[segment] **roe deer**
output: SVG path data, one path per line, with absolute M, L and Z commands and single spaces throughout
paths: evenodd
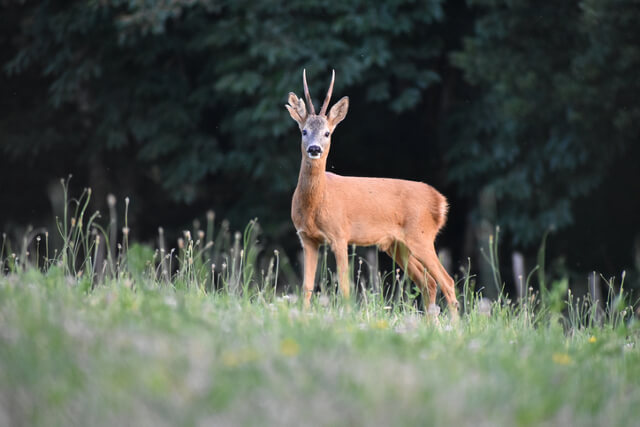
M 301 146 L 302 158 L 297 186 L 292 199 L 292 219 L 304 249 L 304 305 L 308 308 L 314 287 L 319 245 L 329 244 L 336 258 L 339 287 L 344 297 L 349 298 L 350 286 L 348 267 L 348 244 L 364 246 L 376 245 L 405 269 L 411 279 L 429 299 L 429 312 L 434 312 L 437 291 L 436 282 L 440 285 L 452 313 L 457 313 L 457 302 L 453 280 L 439 261 L 434 245 L 435 237 L 445 223 L 448 209 L 446 198 L 432 187 L 424 183 L 397 179 L 354 177 L 341 176 L 325 171 L 333 131 L 347 114 L 349 99 L 345 95 L 326 113 L 332 93 L 335 77 L 334 70 L 328 91 L 320 112 L 316 114 L 309 92 L 305 70 L 303 74 L 303 85 L 307 105 L 293 93 L 289 93 L 287 109 L 292 118 L 298 123 L 302 136 Z

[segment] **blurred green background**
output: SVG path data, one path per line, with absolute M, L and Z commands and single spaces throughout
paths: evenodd
M 640 141 L 640 2 L 628 0 L 540 1 L 511 0 L 351 1 L 268 1 L 160 0 L 0 1 L 0 229 L 13 239 L 20 239 L 29 224 L 54 229 L 53 220 L 61 205 L 59 178 L 72 174 L 74 191 L 92 187 L 92 208 L 107 213 L 107 194 L 114 193 L 123 212 L 125 195 L 131 198 L 129 221 L 132 239 L 152 243 L 161 225 L 172 239 L 211 209 L 237 229 L 256 216 L 261 221 L 264 246 L 282 248 L 294 260 L 300 248 L 288 213 L 300 163 L 299 131 L 284 108 L 288 92 L 302 93 L 302 69 L 306 67 L 313 98 L 319 103 L 328 87 L 331 69 L 337 70 L 334 100 L 348 94 L 351 110 L 334 135 L 328 167 L 338 174 L 404 178 L 428 182 L 446 195 L 451 203 L 450 219 L 437 244 L 451 253 L 451 269 L 465 263 L 482 264 L 479 250 L 499 225 L 504 262 L 509 268 L 513 251 L 522 252 L 529 269 L 545 232 L 551 232 L 547 241 L 548 271 L 586 283 L 588 271 L 619 276 L 626 269 L 629 286 L 640 287 Z

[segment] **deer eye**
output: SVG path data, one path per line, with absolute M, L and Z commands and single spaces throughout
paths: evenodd
M 305 129 L 303 130 L 302 131 L 302 135 L 305 136 L 307 135 L 307 130 Z
M 328 132 L 329 131 L 325 132 L 324 136 L 327 137 L 329 137 L 330 133 Z

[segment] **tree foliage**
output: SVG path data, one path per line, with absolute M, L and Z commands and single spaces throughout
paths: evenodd
M 336 92 L 341 93 L 345 87 L 367 87 L 366 99 L 398 113 L 417 108 L 426 89 L 439 80 L 431 65 L 442 51 L 432 26 L 444 18 L 440 0 L 417 3 L 401 0 L 374 5 L 363 1 L 318 2 L 296 1 L 250 1 L 164 0 L 146 2 L 114 0 L 64 3 L 49 1 L 16 7 L 21 20 L 21 37 L 14 42 L 14 55 L 4 67 L 10 77 L 19 77 L 31 72 L 34 80 L 45 80 L 47 92 L 15 112 L 19 121 L 8 115 L 0 124 L 0 133 L 5 135 L 1 151 L 15 160 L 29 155 L 46 156 L 57 146 L 74 147 L 73 167 L 99 168 L 106 158 L 115 158 L 108 167 L 160 186 L 174 199 L 191 203 L 211 198 L 211 191 L 228 195 L 218 202 L 240 207 L 264 206 L 253 214 L 268 215 L 268 199 L 288 196 L 296 182 L 299 152 L 283 107 L 288 91 L 299 90 L 303 66 L 313 78 L 312 88 L 325 90 L 331 67 L 338 71 Z
M 180 225 L 212 206 L 241 224 L 258 215 L 269 237 L 293 236 L 288 211 L 300 158 L 296 129 L 283 107 L 289 91 L 301 92 L 301 70 L 306 67 L 314 100 L 321 101 L 333 67 L 337 73 L 335 96 L 351 95 L 349 118 L 336 135 L 330 165 L 340 173 L 399 177 L 427 181 L 443 189 L 452 203 L 450 228 L 460 247 L 467 207 L 478 213 L 487 193 L 498 203 L 494 222 L 507 230 L 516 246 L 534 247 L 548 227 L 571 229 L 587 207 L 590 217 L 604 192 L 623 199 L 631 182 L 640 181 L 634 165 L 640 128 L 640 82 L 636 75 L 640 65 L 640 11 L 635 0 L 586 0 L 575 2 L 512 0 L 450 0 L 365 2 L 361 0 L 302 1 L 126 0 L 55 1 L 27 2 L 6 0 L 0 3 L 0 176 L 4 183 L 19 174 L 22 184 L 8 187 L 0 196 L 0 222 L 23 215 L 12 201 L 32 197 L 52 180 L 73 172 L 82 184 L 91 186 L 99 202 L 109 190 L 133 197 L 132 222 L 154 216 L 148 227 Z M 628 233 L 625 249 L 631 247 L 636 228 Z M 634 205 L 625 211 L 628 220 L 640 208 Z M 615 245 L 612 233 L 602 237 Z
M 473 35 L 465 39 L 463 49 L 451 55 L 453 63 L 463 69 L 467 80 L 479 89 L 479 96 L 461 117 L 465 122 L 448 155 L 453 165 L 449 175 L 469 193 L 490 187 L 498 202 L 498 222 L 512 232 L 517 243 L 534 244 L 548 227 L 567 227 L 574 222 L 576 200 L 592 194 L 613 166 L 628 161 L 624 156 L 640 135 L 640 108 L 635 100 L 640 96 L 640 81 L 635 77 L 640 66 L 640 28 L 636 25 L 640 14 L 637 2 L 590 0 L 579 2 L 554 2 L 475 0 L 470 3 L 480 11 Z

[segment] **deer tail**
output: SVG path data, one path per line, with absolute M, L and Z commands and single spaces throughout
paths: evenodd
M 432 214 L 437 227 L 437 231 L 441 230 L 445 224 L 447 220 L 447 216 L 449 208 L 449 205 L 446 198 L 441 194 L 438 191 L 434 190 L 436 197 L 434 197 L 434 202 L 432 206 Z

